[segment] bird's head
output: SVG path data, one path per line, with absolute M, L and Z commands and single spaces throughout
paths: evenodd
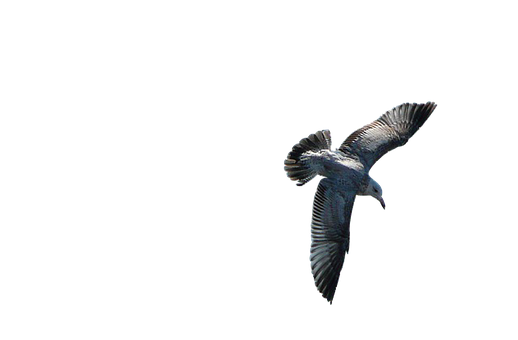
M 385 203 L 382 196 L 382 189 L 380 185 L 374 180 L 371 178 L 368 185 L 366 192 L 366 194 L 371 196 L 377 199 L 381 204 L 384 210 L 385 208 Z

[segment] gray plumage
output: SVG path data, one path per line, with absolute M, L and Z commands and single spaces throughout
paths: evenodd
M 294 146 L 284 162 L 286 174 L 300 186 L 305 184 L 317 175 L 327 177 L 320 181 L 314 200 L 311 230 L 312 243 L 310 257 L 312 272 L 317 288 L 328 301 L 332 303 L 345 255 L 349 249 L 349 230 L 351 214 L 356 195 L 369 195 L 377 198 L 385 209 L 381 186 L 369 176 L 370 169 L 384 154 L 406 143 L 425 122 L 437 106 L 434 102 L 423 104 L 402 104 L 389 111 L 373 122 L 352 133 L 336 151 L 331 151 L 331 138 L 329 130 L 323 130 L 304 138 Z

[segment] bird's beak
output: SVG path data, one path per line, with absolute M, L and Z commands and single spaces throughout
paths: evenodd
M 383 210 L 387 211 L 387 202 L 385 201 L 385 197 L 383 197 L 380 201 L 380 203 L 383 208 Z
M 385 203 L 382 197 L 378 197 L 380 198 L 378 199 L 381 204 L 384 210 L 385 208 Z

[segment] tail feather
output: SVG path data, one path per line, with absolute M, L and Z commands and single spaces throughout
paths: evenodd
M 317 152 L 321 150 L 329 150 L 331 146 L 331 138 L 329 130 L 323 130 L 310 135 L 306 138 L 303 138 L 298 144 L 294 145 L 291 151 L 284 162 L 284 168 L 288 176 L 291 180 L 298 181 L 297 185 L 300 186 L 305 184 L 317 175 L 316 169 L 312 168 L 309 156 L 312 152 Z

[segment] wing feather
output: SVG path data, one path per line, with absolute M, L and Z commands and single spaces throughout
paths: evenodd
M 437 106 L 432 101 L 425 104 L 407 103 L 396 107 L 389 111 L 373 122 L 353 132 L 342 144 L 339 149 L 341 151 L 357 157 L 364 165 L 368 170 L 386 153 L 396 148 L 405 144 L 418 130 L 426 121 Z
M 315 197 L 313 207 L 311 256 L 310 257 L 312 272 L 317 288 L 328 301 L 332 302 L 342 267 L 345 255 L 349 248 L 349 229 L 350 219 L 356 193 L 347 191 L 335 184 L 333 180 L 325 178 L 320 181 Z

